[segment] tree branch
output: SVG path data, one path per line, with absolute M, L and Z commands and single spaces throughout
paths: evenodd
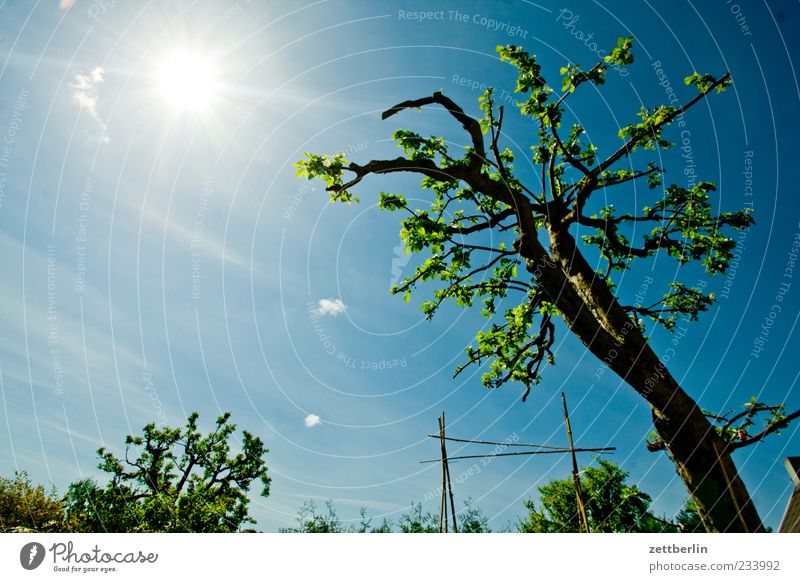
M 654 128 L 655 129 L 663 126 L 669 123 L 677 117 L 685 112 L 694 105 L 701 100 L 712 91 L 730 79 L 730 73 L 727 73 L 721 77 L 709 86 L 706 90 L 701 92 L 691 100 L 681 107 L 677 109 Z M 636 147 L 643 137 L 634 137 L 628 141 L 598 166 L 592 170 L 594 174 L 598 175 L 607 169 L 622 157 L 630 154 L 634 147 Z
M 597 188 L 604 188 L 632 181 L 657 172 L 663 172 L 662 168 L 655 166 L 646 170 L 640 170 L 622 178 L 618 178 L 612 177 L 605 180 L 598 180 L 597 184 Z
M 384 120 L 406 109 L 413 108 L 419 108 L 425 105 L 434 104 L 441 104 L 454 118 L 460 122 L 471 138 L 473 146 L 473 156 L 470 162 L 470 167 L 480 167 L 485 159 L 486 155 L 481 127 L 477 120 L 467 115 L 460 106 L 440 92 L 436 92 L 431 96 L 413 100 L 408 100 L 400 103 L 383 112 L 381 117 Z
M 514 208 L 508 208 L 491 216 L 484 222 L 462 228 L 460 227 L 448 227 L 447 232 L 450 234 L 456 234 L 465 235 L 484 230 L 495 227 L 504 220 L 516 214 Z
M 556 129 L 556 127 L 551 118 L 551 124 L 550 122 L 551 131 L 559 148 L 562 152 L 564 156 L 571 165 L 577 169 L 588 178 L 594 174 L 579 160 L 573 157 L 567 149 L 560 138 Z
M 751 437 L 735 442 L 730 445 L 734 450 L 753 444 L 761 440 L 770 434 L 786 427 L 789 423 L 798 418 L 800 418 L 800 409 L 799 409 L 775 423 L 770 425 L 762 431 Z

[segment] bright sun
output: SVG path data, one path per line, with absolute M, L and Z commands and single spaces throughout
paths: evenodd
M 214 100 L 218 92 L 218 86 L 214 64 L 212 60 L 205 56 L 184 51 L 180 51 L 169 55 L 160 65 L 157 72 L 157 84 L 159 91 L 163 97 L 171 106 L 180 111 L 202 112 L 207 110 Z

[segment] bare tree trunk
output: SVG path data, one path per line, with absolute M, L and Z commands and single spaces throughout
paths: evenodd
M 525 259 L 528 271 L 537 279 L 572 331 L 596 357 L 603 361 L 650 404 L 656 430 L 666 444 L 666 448 L 689 492 L 707 530 L 723 532 L 763 532 L 764 527 L 724 443 L 695 402 L 678 384 L 648 344 L 647 340 L 621 307 L 607 286 L 594 272 L 577 249 L 574 239 L 565 228 L 550 230 L 550 254 L 546 252 L 536 237 L 534 229 L 525 229 L 526 209 L 518 209 L 523 234 L 518 242 L 520 255 Z

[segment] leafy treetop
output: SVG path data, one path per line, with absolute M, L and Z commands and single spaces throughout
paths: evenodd
M 583 242 L 597 249 L 607 267 L 596 273 L 597 280 L 614 289 L 613 274 L 627 270 L 634 259 L 648 258 L 661 250 L 682 264 L 698 260 L 710 274 L 725 272 L 736 244 L 724 230 L 745 228 L 754 223 L 750 211 L 714 212 L 709 194 L 716 189 L 712 182 L 700 182 L 688 189 L 677 184 L 661 187 L 664 170 L 651 160 L 637 169 L 631 154 L 674 145 L 662 136 L 664 129 L 710 91 L 723 92 L 731 83 L 731 77 L 694 74 L 684 80 L 699 92 L 682 107 L 664 106 L 639 111 L 639 121 L 623 126 L 618 133 L 623 144 L 604 159 L 599 158 L 597 148 L 585 140 L 585 127 L 576 122 L 562 129 L 566 100 L 583 84 L 604 85 L 608 67 L 631 64 L 633 37 L 621 38 L 610 54 L 587 70 L 574 63 L 561 68 L 561 91 L 556 91 L 545 80 L 536 57 L 517 46 L 497 47 L 501 59 L 517 68 L 518 109 L 537 129 L 538 143 L 532 146 L 531 161 L 539 168 L 540 184 L 528 187 L 514 174 L 515 153 L 500 145 L 505 108 L 496 106 L 491 88 L 478 100 L 482 116 L 476 121 L 442 93 L 400 103 L 383 113 L 385 119 L 405 110 L 438 103 L 466 130 L 471 142 L 458 153 L 440 136 L 426 137 L 403 128 L 392 136 L 405 155 L 391 160 L 374 160 L 362 165 L 347 161 L 342 153 L 331 156 L 307 153 L 296 165 L 298 176 L 324 179 L 332 201 L 355 202 L 351 190 L 368 175 L 407 172 L 422 174 L 421 186 L 434 194 L 429 208 L 412 208 L 403 194 L 381 192 L 378 203 L 382 209 L 406 213 L 400 234 L 407 252 L 426 252 L 429 258 L 391 289 L 409 302 L 411 293 L 424 282 L 439 283 L 431 298 L 421 305 L 426 316 L 431 319 L 446 299 L 466 308 L 481 301 L 484 315 L 494 321 L 489 330 L 478 334 L 457 374 L 470 364 L 491 363 L 483 376 L 484 385 L 495 388 L 513 379 L 529 387 L 538 381 L 541 365 L 553 362 L 554 318 L 559 312 L 543 292 L 536 270 L 520 269 L 522 240 L 530 231 L 581 228 Z M 713 295 L 675 281 L 655 304 L 622 306 L 632 322 L 642 329 L 644 316 L 671 330 L 680 317 L 695 318 L 715 302 Z M 590 214 L 585 210 L 593 193 L 618 187 L 642 178 L 661 195 L 637 213 L 619 213 L 611 203 Z M 518 234 L 515 242 L 486 243 L 481 236 L 491 229 Z M 497 314 L 499 302 L 514 293 L 523 296 L 517 305 Z M 626 228 L 649 226 L 639 245 L 630 240 Z
M 238 531 L 245 523 L 255 523 L 248 515 L 248 492 L 253 481 L 260 481 L 264 498 L 269 494 L 270 480 L 263 457 L 268 451 L 261 440 L 247 431 L 242 431 L 241 451 L 233 454 L 230 441 L 237 426 L 229 422 L 230 413 L 225 413 L 217 419 L 214 429 L 207 435 L 202 434 L 197 425 L 198 413 L 192 413 L 183 428 L 160 428 L 152 423 L 144 427 L 142 436 L 127 436 L 124 458 L 120 459 L 104 448 L 97 450 L 101 460 L 99 468 L 112 477 L 104 487 L 89 479 L 72 483 L 66 497 L 68 513 L 86 525 L 87 531 L 106 531 L 217 532 Z

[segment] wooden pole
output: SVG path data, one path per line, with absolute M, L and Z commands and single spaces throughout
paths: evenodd
M 445 414 L 443 410 L 441 418 L 442 449 L 448 490 L 449 492 L 451 512 L 453 520 L 453 532 L 458 534 L 457 516 L 455 508 L 454 499 L 450 477 L 448 460 L 447 459 L 445 444 Z
M 441 466 L 442 470 L 441 491 L 440 506 L 439 529 L 440 533 L 447 531 L 447 514 L 446 491 L 446 468 L 445 470 L 446 454 L 442 418 L 440 417 L 436 420 L 438 420 L 441 455 Z
M 586 533 L 590 532 L 581 486 L 577 462 L 570 423 L 568 415 L 568 411 L 564 392 L 562 392 L 562 401 L 565 421 L 572 462 L 572 471 L 576 494 L 579 515 Z
M 448 457 L 448 460 L 457 460 L 481 458 L 489 458 L 528 455 L 558 454 L 586 452 L 609 452 L 617 449 L 614 447 L 606 447 L 604 448 L 576 448 L 572 450 L 568 448 L 562 449 L 535 451 L 527 451 L 507 453 L 497 453 L 474 455 L 468 455 L 452 457 Z M 442 459 L 431 459 L 418 462 L 422 464 L 431 463 L 440 463 Z
M 489 445 L 495 445 L 513 447 L 544 448 L 542 449 L 563 449 L 563 447 L 536 444 L 522 443 L 497 442 L 493 441 L 474 440 L 449 437 L 445 437 L 444 440 L 462 443 L 484 444 Z M 428 437 L 440 439 L 442 435 L 435 435 L 429 434 Z

